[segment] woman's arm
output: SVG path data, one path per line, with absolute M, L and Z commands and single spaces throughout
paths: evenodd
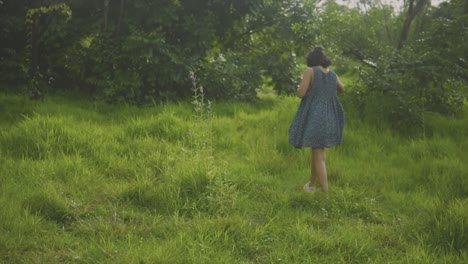
M 301 98 L 305 96 L 305 95 L 309 89 L 314 77 L 314 72 L 312 68 L 306 68 L 303 73 L 302 81 L 301 82 L 297 90 L 297 96 Z
M 338 92 L 342 93 L 343 92 L 345 91 L 345 87 L 343 83 L 341 81 L 337 75 L 337 86 Z

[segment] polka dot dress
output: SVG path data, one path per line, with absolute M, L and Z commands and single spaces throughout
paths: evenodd
M 319 148 L 329 148 L 341 144 L 344 125 L 344 115 L 342 106 L 337 95 L 337 77 L 335 72 L 330 70 L 326 73 L 322 72 L 319 67 L 313 67 L 314 73 L 314 80 L 306 94 L 302 99 L 296 114 L 289 129 L 289 143 L 298 148 L 306 147 Z

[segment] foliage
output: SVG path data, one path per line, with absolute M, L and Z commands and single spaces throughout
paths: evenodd
M 420 23 L 425 22 L 413 28 L 412 37 L 406 41 L 404 46 L 392 47 L 392 43 L 382 44 L 370 39 L 368 43 L 375 47 L 376 53 L 370 52 L 366 49 L 358 49 L 367 55 L 361 57 L 365 63 L 360 69 L 359 84 L 360 88 L 354 92 L 359 92 L 358 100 L 368 105 L 367 114 L 386 119 L 396 128 L 405 132 L 424 132 L 424 112 L 431 111 L 452 115 L 459 114 L 463 109 L 465 98 L 463 94 L 468 76 L 468 71 L 463 56 L 468 51 L 463 43 L 468 33 L 463 25 L 466 15 L 449 11 L 461 6 L 460 2 L 453 1 L 418 18 Z
M 66 2 L 54 1 L 34 7 L 27 3 L 5 6 L 5 10 L 17 10 L 16 16 L 5 18 L 10 22 L 18 16 L 26 16 L 25 25 L 39 25 L 39 40 L 29 38 L 27 44 L 21 43 L 19 52 L 26 54 L 42 52 L 38 73 L 31 76 L 32 84 L 48 86 L 50 91 L 65 89 L 77 89 L 85 93 L 102 96 L 111 101 L 119 100 L 139 102 L 154 98 L 164 100 L 190 96 L 189 72 L 195 69 L 203 80 L 209 97 L 250 99 L 256 96 L 256 90 L 264 79 L 271 80 L 271 84 L 278 93 L 291 93 L 297 81 L 296 54 L 304 54 L 311 40 L 309 34 L 303 35 L 299 41 L 295 40 L 298 27 L 310 21 L 316 1 L 269 1 L 265 0 L 249 1 L 130 1 L 104 1 L 99 3 L 92 1 Z M 33 63 L 25 60 L 20 62 L 26 70 Z M 62 13 L 67 15 L 66 24 L 58 16 Z M 28 35 L 28 30 L 19 33 Z M 31 66 L 35 72 L 36 66 Z
M 13 1 L 8 1 L 0 3 L 0 23 L 2 26 L 0 30 L 0 46 L 1 50 L 0 55 L 0 82 L 2 85 L 2 90 L 13 91 L 17 88 L 18 83 L 23 83 L 27 81 L 27 66 L 24 65 L 27 54 L 23 51 L 26 44 L 26 26 L 20 5 L 22 1 L 18 1 L 18 5 L 13 4 Z
M 190 88 L 189 71 L 203 62 L 214 41 L 220 43 L 235 31 L 235 24 L 258 6 L 258 1 L 105 1 L 99 3 L 95 1 L 51 2 L 40 1 L 38 6 L 20 2 L 3 6 L 2 19 L 11 24 L 21 23 L 16 17 L 25 17 L 24 26 L 33 25 L 33 37 L 28 39 L 28 43 L 20 43 L 18 52 L 25 54 L 37 54 L 36 50 L 42 51 L 39 75 L 46 81 L 53 77 L 54 83 L 50 83 L 52 91 L 73 88 L 96 95 L 101 95 L 110 100 L 141 101 L 148 100 L 152 97 L 169 98 L 190 96 Z M 58 19 L 58 12 L 68 14 L 68 24 Z M 30 62 L 26 61 L 18 61 L 27 69 Z M 7 36 L 8 41 L 19 41 L 13 36 Z M 8 11 L 16 10 L 13 16 L 7 16 Z M 8 54 L 8 50 L 2 50 L 2 58 Z M 12 67 L 4 60 L 3 67 Z M 31 34 L 26 31 L 17 33 L 26 35 Z M 32 75 L 31 79 L 39 77 Z
M 232 99 L 251 100 L 255 99 L 256 95 L 256 88 L 261 86 L 261 75 L 259 69 L 254 67 L 257 63 L 253 58 L 238 56 L 236 52 L 232 51 L 231 52 L 214 54 L 212 57 L 201 63 L 196 69 L 200 79 L 201 84 L 205 87 L 205 93 L 208 98 L 219 99 L 224 99 L 228 98 Z
M 364 109 L 375 112 L 370 101 L 381 102 L 388 106 L 379 113 L 397 128 L 404 130 L 411 126 L 424 127 L 422 116 L 425 111 L 434 111 L 452 115 L 460 112 L 465 99 L 467 73 L 466 60 L 466 6 L 462 0 L 454 0 L 435 7 L 429 6 L 427 0 L 408 0 L 399 14 L 393 7 L 378 1 L 360 1 L 358 7 L 352 8 L 329 1 L 306 0 L 204 1 L 170 1 L 122 0 L 80 1 L 30 1 L 5 2 L 0 7 L 0 21 L 6 26 L 2 28 L 0 60 L 0 86 L 3 91 L 29 91 L 34 98 L 42 98 L 45 94 L 70 90 L 109 102 L 128 102 L 137 104 L 184 99 L 191 97 L 190 71 L 196 72 L 207 98 L 219 100 L 254 100 L 260 87 L 269 87 L 281 95 L 294 93 L 308 48 L 323 45 L 334 61 L 333 66 L 338 73 L 359 74 L 361 79 L 347 86 L 361 93 L 356 98 Z
M 72 14 L 71 10 L 67 4 L 63 3 L 56 3 L 58 4 L 53 4 L 46 6 L 41 6 L 37 8 L 28 9 L 26 15 L 26 22 L 27 24 L 31 24 L 35 21 L 33 21 L 33 17 L 38 16 L 43 16 L 48 14 L 49 13 L 57 12 L 61 14 L 66 15 L 68 19 L 70 19 Z

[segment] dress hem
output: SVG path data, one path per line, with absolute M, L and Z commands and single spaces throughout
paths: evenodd
M 330 148 L 341 145 L 341 143 L 339 144 L 334 145 L 320 146 L 296 146 L 292 145 L 297 149 L 306 148 L 318 148 L 322 149 L 326 148 Z

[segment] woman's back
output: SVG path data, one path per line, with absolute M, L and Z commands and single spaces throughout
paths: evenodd
M 305 147 L 314 147 L 319 148 L 330 147 L 341 144 L 342 139 L 342 135 L 344 124 L 344 117 L 342 107 L 337 95 L 337 77 L 334 71 L 330 70 L 326 73 L 322 71 L 320 67 L 312 67 L 314 74 L 313 80 L 310 88 L 302 100 L 297 113 L 290 128 L 290 143 L 298 148 Z
M 325 73 L 320 67 L 316 66 L 312 68 L 314 72 L 314 79 L 309 90 L 310 96 L 318 98 L 321 100 L 325 100 L 335 98 L 337 94 L 337 77 L 334 71 L 330 70 Z

